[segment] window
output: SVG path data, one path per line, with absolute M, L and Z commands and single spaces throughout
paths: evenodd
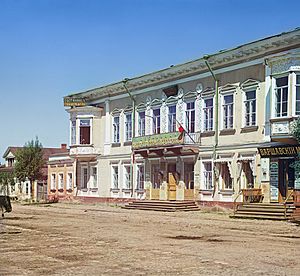
M 117 189 L 119 188 L 118 181 L 119 177 L 118 166 L 112 166 L 112 187 L 113 189 Z
M 195 102 L 188 102 L 186 105 L 186 128 L 189 133 L 194 133 L 195 131 Z
M 204 102 L 203 112 L 204 118 L 204 131 L 212 131 L 213 129 L 213 98 L 208 98 L 210 99 L 205 99 Z
M 296 115 L 300 115 L 300 75 L 296 75 Z
M 126 114 L 125 115 L 125 141 L 131 141 L 132 139 L 132 114 L 130 113 Z
M 131 169 L 130 165 L 124 165 L 124 186 L 122 186 L 126 189 L 130 189 L 131 185 Z
M 275 116 L 278 117 L 282 117 L 287 116 L 288 112 L 288 76 L 284 76 L 286 77 L 277 78 L 275 84 L 276 82 L 275 91 Z
M 139 112 L 138 115 L 138 135 L 140 136 L 144 136 L 145 134 L 145 111 L 141 111 L 143 112 Z
M 58 190 L 59 189 L 63 189 L 64 187 L 64 186 L 63 180 L 64 181 L 63 173 L 59 173 Z
M 233 95 L 224 95 L 223 100 L 223 128 L 226 129 L 232 129 L 233 127 Z
M 245 126 L 255 126 L 256 124 L 256 92 L 254 89 L 253 91 L 249 91 L 245 93 L 245 99 L 244 103 L 245 113 Z
M 71 144 L 74 145 L 76 144 L 76 120 L 72 120 L 71 123 Z
M 227 163 L 222 163 L 221 166 L 221 170 L 222 184 L 222 188 L 225 189 L 232 189 L 233 187 L 232 179 L 229 171 L 228 163 L 226 162 Z
M 83 176 L 82 180 L 83 179 L 82 183 L 82 187 L 83 189 L 87 189 L 88 179 L 88 170 L 87 168 L 83 168 L 82 173 L 83 171 L 83 175 L 82 178 Z
M 7 158 L 7 161 L 8 167 L 13 167 L 14 163 L 14 158 Z
M 153 110 L 153 134 L 160 134 L 160 109 L 158 108 Z
M 192 163 L 184 163 L 184 178 L 186 189 L 194 189 L 194 164 Z
M 175 105 L 173 106 L 169 106 L 168 111 L 169 111 L 168 114 L 168 132 L 175 132 L 176 130 L 176 107 Z
M 92 167 L 92 179 L 93 187 L 96 188 L 97 186 L 97 167 Z
M 143 190 L 144 188 L 144 165 L 139 164 L 138 166 L 137 164 L 137 190 Z
M 84 119 L 80 120 L 80 144 L 90 144 L 90 120 L 88 119 Z
M 56 190 L 56 174 L 51 174 L 51 190 Z
M 160 165 L 158 164 L 152 164 L 151 169 L 151 177 L 152 185 L 154 189 L 159 189 L 163 181 L 163 175 L 160 169 Z
M 73 174 L 72 173 L 68 173 L 67 176 L 67 189 L 70 190 L 72 189 Z
M 208 190 L 212 190 L 213 186 L 212 181 L 212 162 L 203 162 L 203 175 L 204 185 L 204 189 Z
M 120 141 L 120 126 L 119 124 L 120 118 L 119 116 L 115 116 L 114 118 L 113 116 L 113 142 L 115 143 L 119 143 Z

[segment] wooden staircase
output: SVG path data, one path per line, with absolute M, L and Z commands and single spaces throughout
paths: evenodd
M 168 212 L 183 211 L 198 211 L 201 209 L 200 208 L 195 201 L 168 201 L 148 200 L 138 200 L 130 202 L 129 203 L 121 207 L 127 209 L 143 210 L 158 211 Z
M 293 220 L 298 219 L 298 211 L 294 204 L 286 204 L 286 207 L 284 204 L 276 203 L 245 203 L 237 205 L 233 215 L 229 217 L 236 218 L 242 218 L 259 219 L 282 220 Z

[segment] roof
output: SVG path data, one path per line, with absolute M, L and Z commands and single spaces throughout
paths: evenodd
M 160 85 L 172 80 L 184 78 L 197 74 L 209 71 L 204 61 L 208 59 L 210 64 L 214 69 L 216 69 L 240 63 L 260 56 L 264 56 L 272 54 L 279 50 L 282 51 L 295 46 L 300 47 L 300 27 L 292 30 L 247 43 L 230 49 L 222 50 L 212 54 L 203 56 L 202 58 L 197 59 L 173 66 L 157 71 L 125 80 L 113 83 L 81 92 L 68 95 L 63 98 L 84 98 L 91 101 L 96 99 L 103 98 L 126 93 L 126 89 L 123 84 L 126 83 L 126 86 L 131 92 L 137 90 L 156 85 Z
M 50 155 L 57 154 L 68 154 L 68 150 L 64 148 L 42 148 L 43 155 L 43 159 L 47 161 L 48 160 Z M 20 147 L 10 146 L 10 148 L 9 146 L 3 155 L 4 160 L 6 157 L 10 152 L 15 156 L 15 155 L 18 150 L 23 148 L 24 147 Z

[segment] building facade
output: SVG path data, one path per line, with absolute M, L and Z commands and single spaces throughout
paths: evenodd
M 231 203 L 236 200 L 241 200 L 240 191 L 248 189 L 261 189 L 264 202 L 284 200 L 288 195 L 288 191 L 297 188 L 298 176 L 290 165 L 294 162 L 296 154 L 272 157 L 260 154 L 263 149 L 271 151 L 274 147 L 290 145 L 296 143 L 291 134 L 292 123 L 300 113 L 300 29 L 295 30 L 253 42 L 192 61 L 152 73 L 83 92 L 70 95 L 63 98 L 70 117 L 70 156 L 74 161 L 74 180 L 78 189 L 77 195 L 82 197 L 159 199 L 164 200 L 196 200 L 204 202 L 223 202 Z

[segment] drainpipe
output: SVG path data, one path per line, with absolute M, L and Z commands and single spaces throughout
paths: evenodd
M 130 97 L 132 101 L 132 110 L 133 108 L 132 115 L 132 140 L 135 136 L 135 125 L 136 103 L 135 99 L 129 90 L 127 86 L 127 84 L 129 80 L 128 78 L 125 78 L 122 82 L 125 89 L 127 93 Z M 132 198 L 134 194 L 134 190 L 133 183 L 134 183 L 133 178 L 133 171 L 134 163 L 133 152 L 133 148 L 131 154 L 132 154 L 130 170 L 130 178 L 132 193 Z
M 216 151 L 218 146 L 219 132 L 218 134 L 219 124 L 219 120 L 218 122 L 219 114 L 219 97 L 218 84 L 218 80 L 211 67 L 208 61 L 208 60 L 210 56 L 208 55 L 204 55 L 206 56 L 203 56 L 204 61 L 212 76 L 215 82 L 215 118 L 214 122 L 215 130 L 214 144 L 213 149 L 213 161 L 217 160 L 216 159 Z M 213 196 L 215 195 L 216 189 L 216 182 L 214 186 Z M 214 167 L 215 169 L 215 165 L 214 163 Z

